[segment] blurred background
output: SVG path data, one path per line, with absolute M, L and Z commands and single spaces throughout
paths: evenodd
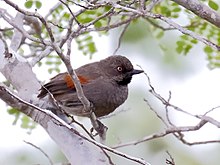
M 153 34 L 147 23 L 142 20 L 130 25 L 122 39 L 120 47 L 116 54 L 120 54 L 129 58 L 132 62 L 135 68 L 139 68 L 139 64 L 149 76 L 153 86 L 158 93 L 165 98 L 168 98 L 170 90 L 172 93 L 171 103 L 193 114 L 201 115 L 214 107 L 219 106 L 220 90 L 219 86 L 220 82 L 220 73 L 219 69 L 212 70 L 208 68 L 208 64 L 207 57 L 202 48 L 203 45 L 200 43 L 194 46 L 186 56 L 178 54 L 175 50 L 177 40 L 179 33 L 175 31 L 167 32 L 163 38 L 158 41 Z M 129 85 L 129 97 L 125 103 L 116 110 L 118 111 L 108 117 L 101 120 L 108 128 L 107 137 L 107 142 L 108 146 L 114 146 L 118 144 L 141 139 L 146 136 L 162 131 L 166 128 L 153 112 L 149 108 L 144 99 L 148 100 L 153 109 L 163 116 L 165 113 L 165 106 L 160 103 L 155 97 L 150 94 L 147 77 L 143 74 L 134 77 Z M 1 132 L 0 141 L 0 164 L 15 165 L 44 164 L 49 164 L 48 159 L 38 150 L 32 146 L 28 145 L 24 141 L 30 142 L 39 147 L 48 154 L 54 163 L 65 162 L 65 158 L 57 146 L 40 126 L 36 126 L 32 131 L 21 128 L 22 122 L 18 120 L 14 126 L 13 124 L 15 116 L 9 115 L 7 111 L 8 107 L 0 100 L 0 128 Z M 170 159 L 166 152 L 167 150 L 174 159 L 176 164 L 199 165 L 218 164 L 219 160 L 219 143 L 188 146 L 182 143 L 172 135 L 167 135 L 165 137 L 118 149 L 119 150 L 133 156 L 143 158 L 153 165 L 158 164 L 166 164 L 166 159 Z M 118 46 L 118 39 L 122 29 L 118 29 L 110 32 L 108 36 L 93 34 L 94 40 L 97 47 L 97 52 L 92 57 L 83 55 L 77 48 L 76 42 L 73 45 L 72 64 L 75 69 L 84 64 L 102 59 L 112 54 Z M 186 133 L 185 137 L 189 142 L 219 139 L 220 133 L 218 129 L 211 125 L 207 125 L 199 131 Z M 196 119 L 172 110 L 170 114 L 172 121 L 178 126 L 192 126 L 198 123 Z M 58 73 L 55 72 L 50 73 L 44 72 L 49 66 L 35 66 L 33 69 L 40 81 L 45 82 Z M 123 164 L 130 165 L 136 164 L 115 155 L 112 155 L 113 161 L 117 164 Z M 219 121 L 220 117 L 219 110 L 216 110 L 209 115 Z M 91 128 L 88 119 L 82 118 L 78 118 L 80 122 Z M 66 71 L 65 67 L 61 64 L 60 71 Z M 160 44 L 164 47 L 162 52 Z M 39 12 L 45 10 L 42 7 Z

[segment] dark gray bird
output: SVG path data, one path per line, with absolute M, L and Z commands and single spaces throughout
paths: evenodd
M 128 85 L 131 81 L 133 75 L 138 74 L 143 72 L 142 70 L 138 70 L 134 69 L 132 64 L 126 57 L 118 55 L 114 55 L 100 61 L 87 64 L 82 66 L 75 70 L 76 73 L 81 83 L 83 91 L 88 100 L 93 104 L 94 108 L 94 112 L 97 117 L 105 116 L 112 112 L 119 106 L 124 103 L 128 96 Z M 43 86 L 40 90 L 39 98 L 42 98 L 48 95 L 48 90 L 60 105 L 61 108 L 68 113 L 79 116 L 89 116 L 88 112 L 84 112 L 83 105 L 80 101 L 77 96 L 76 90 L 71 76 L 67 73 L 61 73 L 51 79 L 52 80 Z

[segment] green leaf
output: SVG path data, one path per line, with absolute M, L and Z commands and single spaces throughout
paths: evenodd
M 186 35 L 182 35 L 181 38 L 185 40 L 188 40 L 189 37 Z
M 42 5 L 43 4 L 39 1 L 36 1 L 35 4 L 37 9 L 40 9 Z
M 11 124 L 15 125 L 19 119 L 21 113 L 15 108 L 10 108 L 6 111 L 11 115 L 15 115 L 13 116 L 15 117 L 13 123 Z
M 22 128 L 28 128 L 29 123 L 30 121 L 28 117 L 27 116 L 23 116 L 21 119 L 22 122 L 21 125 Z
M 208 54 L 213 52 L 213 49 L 211 47 L 207 46 L 205 46 L 204 51 L 204 52 Z
M 92 42 L 87 45 L 89 49 L 90 53 L 91 54 L 96 52 L 96 48 L 94 43 Z
M 156 38 L 160 39 L 161 38 L 164 36 L 164 31 L 160 31 L 156 36 Z
M 91 41 L 92 40 L 92 36 L 89 35 L 87 36 L 82 40 L 85 41 Z
M 185 43 L 184 41 L 180 40 L 181 41 L 177 41 L 176 43 L 178 46 L 182 46 L 183 47 Z
M 172 17 L 174 18 L 178 18 L 179 16 L 179 14 L 173 14 Z
M 48 71 L 50 74 L 54 71 L 53 70 L 52 68 L 49 68 Z
M 70 18 L 70 14 L 66 12 L 63 14 L 63 17 L 67 20 L 71 19 Z
M 177 53 L 181 54 L 183 50 L 183 47 L 179 46 L 176 48 Z
M 54 68 L 54 72 L 55 71 L 58 73 L 60 73 L 60 69 L 58 68 Z
M 171 15 L 171 11 L 166 7 L 165 6 L 161 6 L 161 10 L 162 14 L 169 17 Z
M 173 9 L 172 12 L 180 12 L 181 10 L 181 8 L 179 7 L 177 7 Z
M 192 39 L 190 42 L 194 44 L 197 44 L 198 42 L 196 39 Z
M 62 64 L 61 60 L 59 60 L 54 63 L 57 65 L 61 65 Z
M 15 108 L 11 108 L 7 110 L 10 115 L 12 114 L 16 114 L 20 112 Z
M 31 8 L 33 5 L 33 1 L 31 0 L 25 2 L 25 7 L 27 8 Z
M 218 10 L 219 7 L 218 4 L 211 0 L 209 0 L 208 4 L 209 6 L 210 7 L 215 10 Z
M 92 21 L 94 19 L 90 17 L 87 17 L 83 19 L 82 18 L 81 23 L 88 23 Z
M 187 44 L 184 50 L 184 55 L 185 55 L 191 50 L 192 46 L 193 45 L 188 44 L 188 46 Z
M 102 25 L 101 21 L 99 21 L 94 24 L 94 25 L 96 28 L 100 28 Z

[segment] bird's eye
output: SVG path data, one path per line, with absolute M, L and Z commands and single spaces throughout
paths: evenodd
M 118 66 L 117 69 L 119 72 L 122 72 L 123 68 L 120 66 Z

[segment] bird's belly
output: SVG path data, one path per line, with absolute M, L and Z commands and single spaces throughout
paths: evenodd
M 94 104 L 94 111 L 97 117 L 99 117 L 107 115 L 112 112 L 118 107 L 122 104 L 124 103 L 127 98 L 128 94 L 128 90 L 127 87 L 120 87 L 122 88 L 112 90 L 108 90 L 106 91 L 103 89 L 100 95 L 98 94 L 93 96 L 95 97 L 93 98 L 88 99 Z

